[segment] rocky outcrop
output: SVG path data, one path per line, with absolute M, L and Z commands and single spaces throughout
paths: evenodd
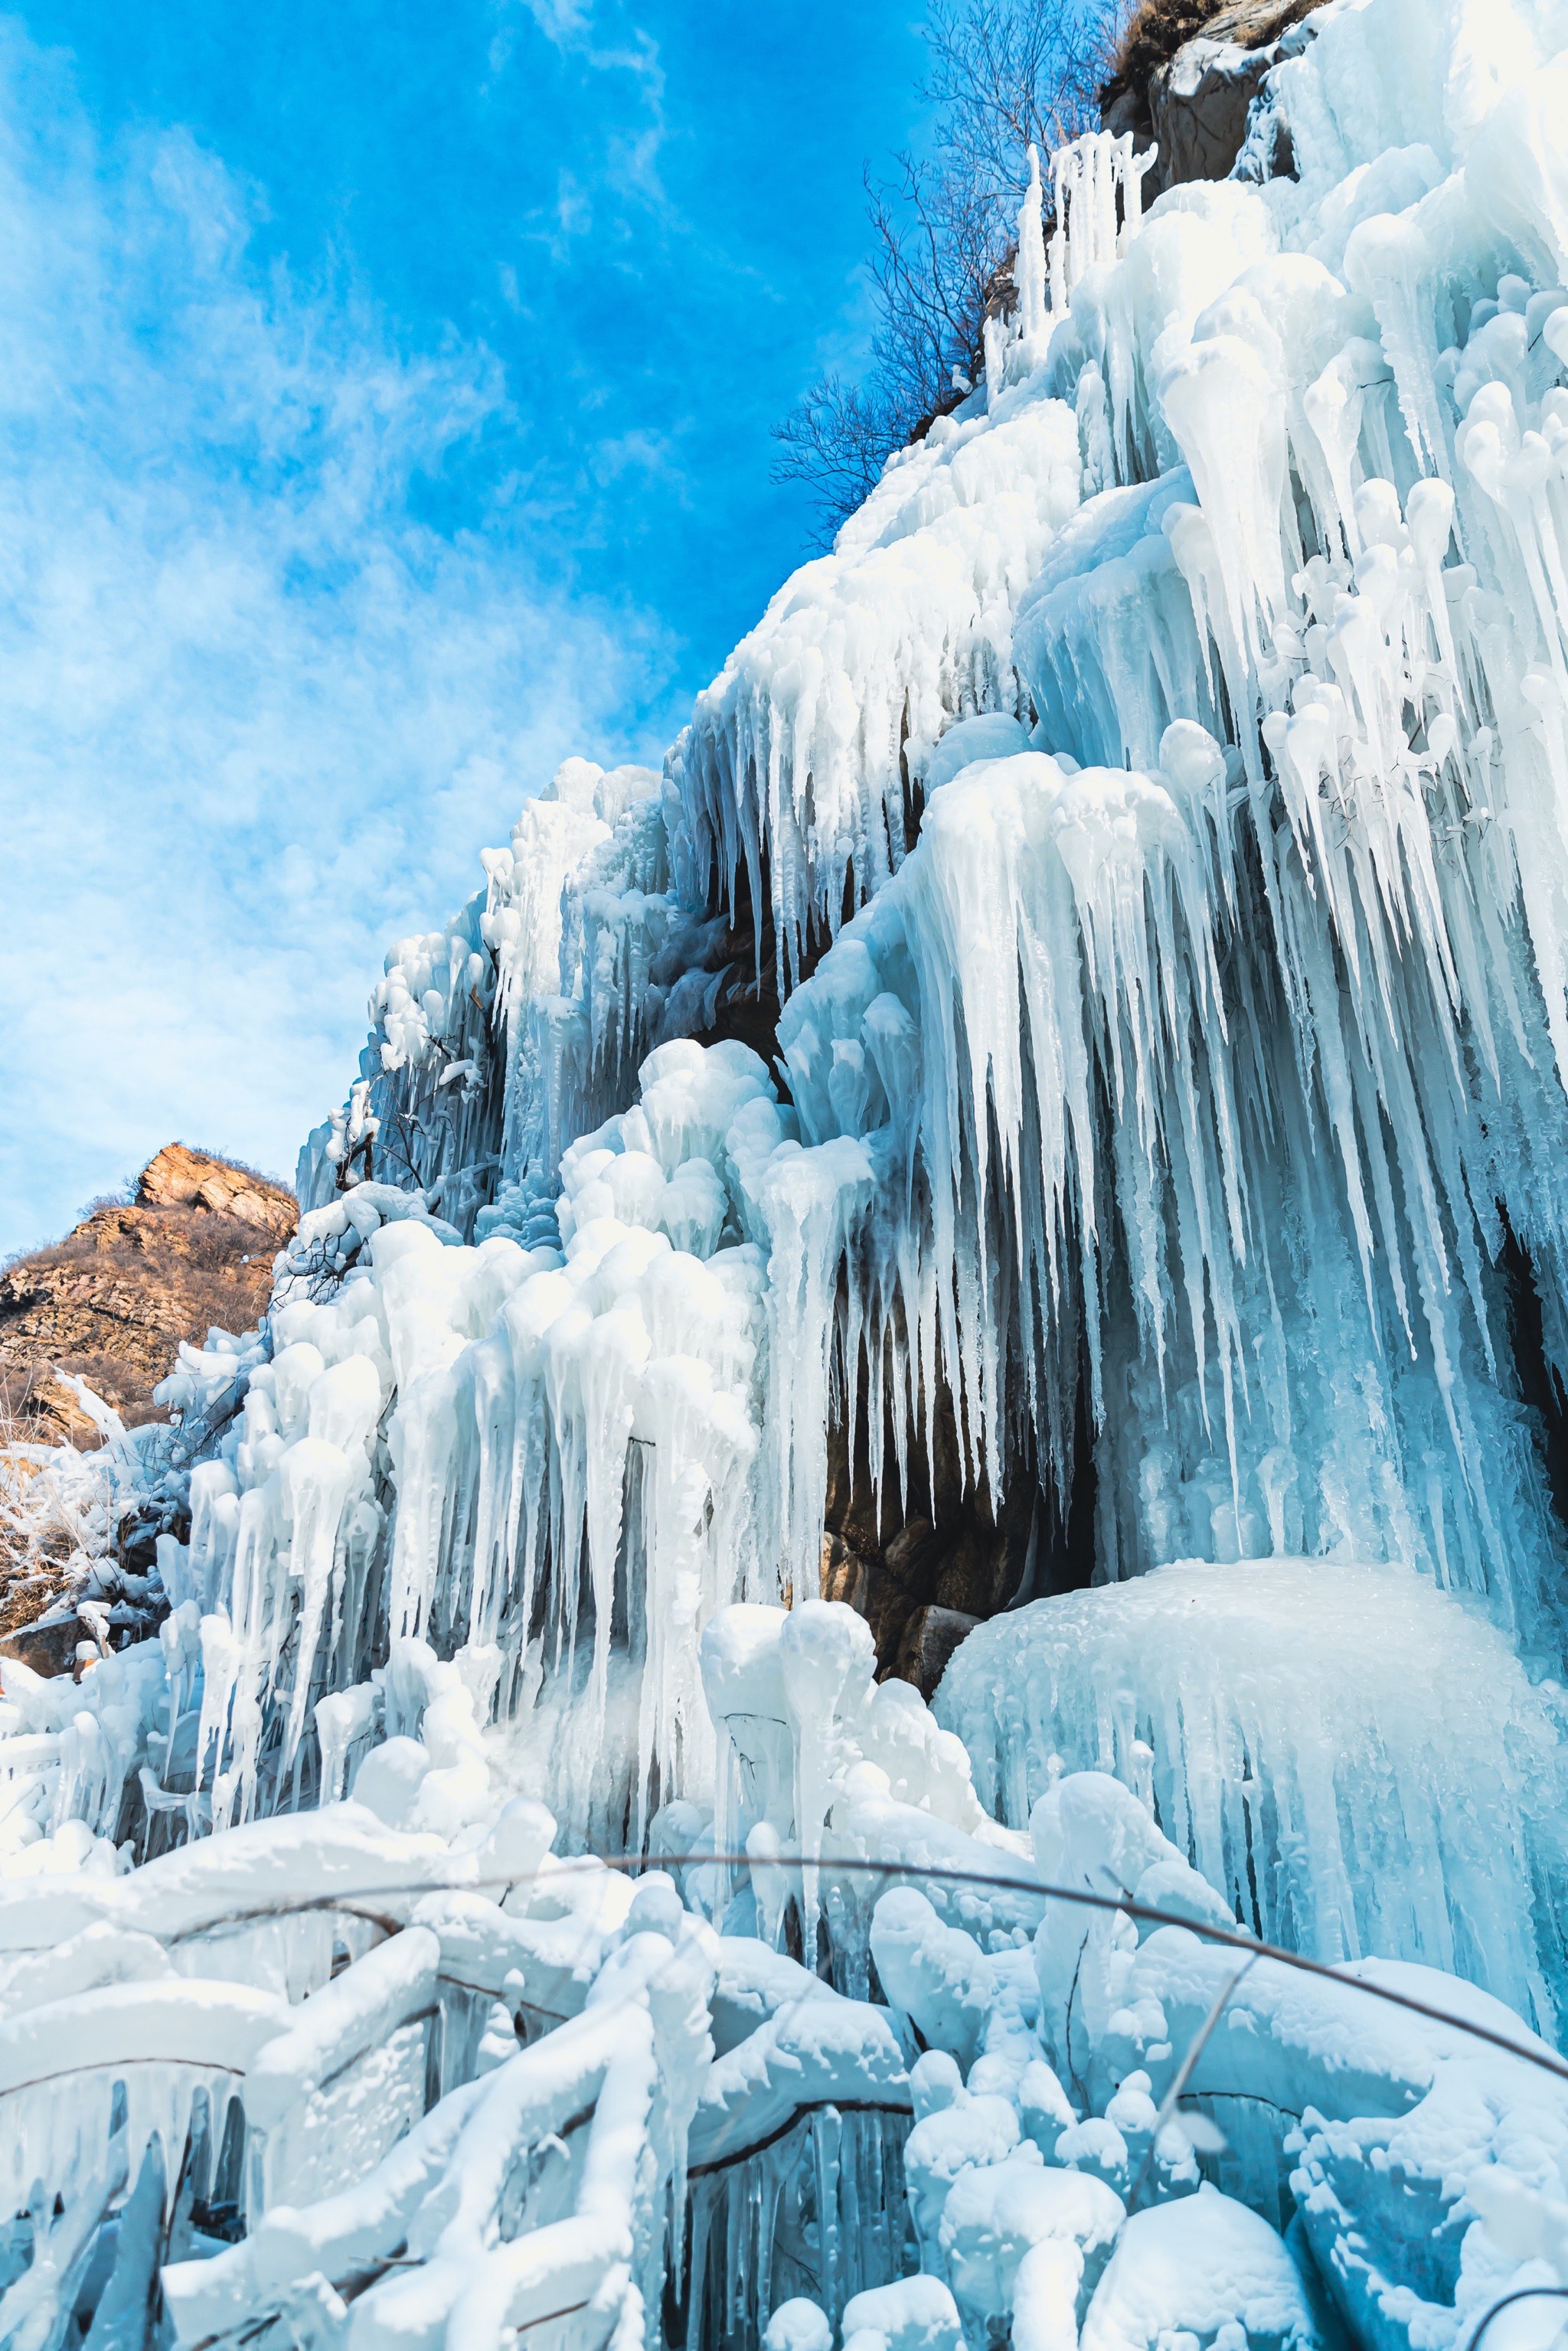
M 131 1425 L 156 1416 L 151 1391 L 172 1365 L 181 1339 L 199 1340 L 213 1324 L 239 1332 L 254 1324 L 267 1303 L 273 1255 L 298 1223 L 298 1207 L 292 1193 L 248 1170 L 176 1143 L 161 1151 L 143 1171 L 132 1202 L 99 1206 L 60 1243 L 19 1259 L 0 1274 L 0 1406 L 14 1436 L 44 1442 L 97 1443 L 97 1431 L 59 1374 L 79 1375 Z
M 1144 184 L 1146 198 L 1182 182 L 1225 179 L 1234 170 L 1248 141 L 1249 113 L 1271 68 L 1306 45 L 1314 29 L 1309 19 L 1322 0 L 1242 0 L 1218 9 L 1201 0 L 1146 0 L 1130 22 L 1118 51 L 1114 74 L 1101 94 L 1103 127 L 1117 134 L 1131 132 L 1141 149 L 1153 141 L 1159 149 L 1158 162 Z M 1256 177 L 1277 175 L 1293 168 L 1288 136 L 1276 123 L 1267 142 L 1248 157 L 1248 169 Z
M 148 1163 L 139 1180 L 136 1200 L 137 1208 L 185 1208 L 234 1217 L 255 1230 L 273 1237 L 275 1247 L 295 1228 L 298 1213 L 293 1194 L 243 1166 L 193 1150 L 177 1142 L 165 1146 Z

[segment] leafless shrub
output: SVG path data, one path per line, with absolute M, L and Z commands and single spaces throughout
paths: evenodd
M 31 1422 L 13 1410 L 5 1394 L 0 1392 L 0 1636 L 33 1623 L 68 1587 L 72 1562 L 86 1545 L 103 1540 L 107 1520 L 104 1502 L 110 1485 L 93 1455 L 78 1455 L 72 1447 L 40 1444 Z
M 858 384 L 834 372 L 819 381 L 773 432 L 779 447 L 773 478 L 804 483 L 812 495 L 824 543 L 873 486 L 888 456 L 963 398 L 977 374 L 988 302 L 1008 302 L 1006 276 L 1031 143 L 1042 158 L 1097 120 L 1097 94 L 1110 58 L 1113 17 L 1104 0 L 1077 11 L 1061 0 L 930 0 L 925 30 L 929 67 L 919 94 L 936 111 L 929 152 L 898 154 L 890 180 L 865 173 L 872 246 L 867 264 L 878 315 L 869 369 Z
M 771 430 L 782 451 L 772 470 L 776 481 L 800 480 L 810 486 L 821 519 L 823 542 L 830 540 L 840 521 L 862 504 L 879 477 L 888 453 L 900 443 L 887 415 L 873 395 L 834 371 L 822 379 L 803 395 L 794 410 Z

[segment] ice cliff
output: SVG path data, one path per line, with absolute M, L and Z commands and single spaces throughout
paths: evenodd
M 187 1350 L 163 1392 L 189 1455 L 189 1540 L 161 1540 L 162 1631 L 67 1681 L 0 1667 L 0 2341 L 38 2350 L 766 2345 L 768 2351 L 1533 2351 L 1556 2338 L 1568 2290 L 1568 1782 L 1564 1715 L 1568 1190 L 1568 11 L 1562 0 L 1332 0 L 1267 70 L 1234 174 L 1142 199 L 1148 157 L 1103 132 L 1030 171 L 1009 318 L 991 323 L 981 387 L 907 452 L 736 651 L 657 772 L 572 761 L 532 797 L 458 916 L 389 956 L 357 1082 L 301 1156 L 302 1217 L 260 1331 Z

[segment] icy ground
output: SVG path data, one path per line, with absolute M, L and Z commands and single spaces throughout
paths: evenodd
M 1270 82 L 1237 176 L 1140 203 L 1140 159 L 1090 138 L 1023 204 L 1015 315 L 991 324 L 981 387 L 889 467 L 831 553 L 794 575 L 706 694 L 659 773 L 572 761 L 536 794 L 458 917 L 390 956 L 357 1083 L 301 1157 L 306 1215 L 260 1332 L 187 1350 L 163 1396 L 179 1428 L 126 1441 L 113 1475 L 187 1481 L 190 1529 L 133 1593 L 85 1501 L 80 1680 L 0 1667 L 0 2343 L 31 2351 L 498 2351 L 504 2346 L 821 2351 L 1545 2351 L 1568 2301 L 1568 1802 L 1561 1411 L 1568 1332 L 1568 0 L 1333 0 Z M 834 1463 L 850 1462 L 884 1529 L 941 1511 L 942 1460 L 965 1497 L 1027 1508 L 1018 1588 L 958 1648 L 932 1702 L 878 1667 L 868 1623 L 819 1592 Z M 114 1610 L 154 1607 L 159 1635 L 111 1653 Z M 1076 1590 L 1063 1526 L 1083 1520 L 1094 1579 Z

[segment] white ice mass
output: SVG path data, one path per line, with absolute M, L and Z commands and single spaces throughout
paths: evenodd
M 357 1082 L 301 1156 L 302 1219 L 260 1332 L 187 1349 L 164 1391 L 188 1478 L 188 1537 L 162 1537 L 158 1635 L 111 1652 L 109 1567 L 82 1607 L 99 1655 L 75 1683 L 0 1662 L 0 2346 L 99 2351 L 1545 2351 L 1568 2304 L 1568 0 L 1330 0 L 1268 78 L 1236 173 L 1142 200 L 1145 157 L 1096 134 L 1030 180 L 1010 318 L 990 323 L 981 386 L 897 457 L 832 549 L 786 583 L 655 771 L 570 761 L 524 811 L 458 917 L 389 956 Z M 114 1437 L 113 1475 L 169 1482 L 169 1432 Z M 887 1668 L 904 1636 L 946 1667 L 932 1700 Z M 852 1553 L 899 1620 L 832 1598 Z

